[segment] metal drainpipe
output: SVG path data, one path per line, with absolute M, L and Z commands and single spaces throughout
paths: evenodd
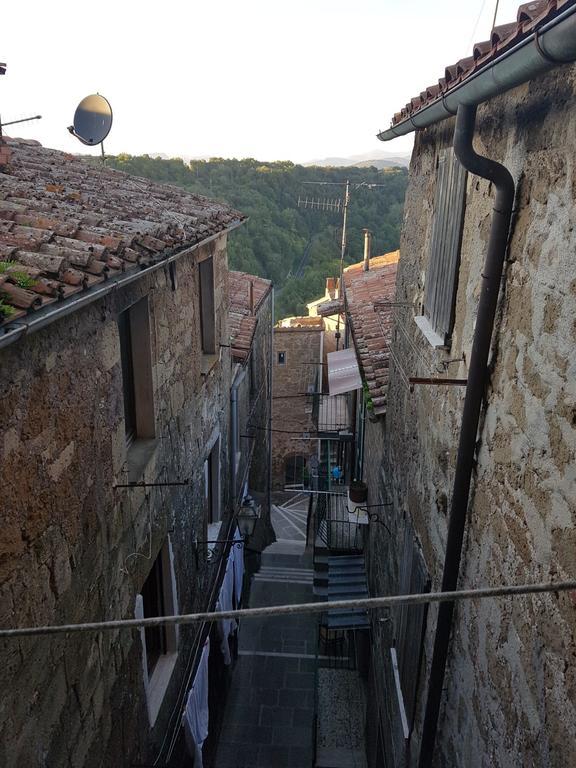
M 488 361 L 501 278 L 506 251 L 515 191 L 514 182 L 510 173 L 503 165 L 477 154 L 472 146 L 477 106 L 459 105 L 457 113 L 454 141 L 455 154 L 467 170 L 492 182 L 497 188 L 488 247 L 482 276 L 482 283 L 469 366 L 467 387 L 462 419 L 448 531 L 442 586 L 442 592 L 456 589 L 458 580 L 480 412 L 488 377 Z M 454 603 L 444 602 L 439 607 L 419 758 L 419 768 L 429 768 L 432 763 L 453 618 Z
M 270 301 L 271 303 L 271 321 L 269 345 L 268 391 L 268 473 L 267 496 L 268 515 L 271 515 L 272 477 L 272 431 L 273 379 L 274 349 L 274 315 L 275 309 L 274 302 L 275 298 L 274 291 L 274 287 L 272 284 Z
M 230 495 L 232 508 L 235 513 L 237 472 L 236 469 L 236 446 L 238 438 L 237 435 L 238 427 L 237 420 L 238 398 L 238 388 L 239 384 L 237 371 L 231 386 L 230 395 L 231 414 L 230 437 L 230 482 L 231 490 Z

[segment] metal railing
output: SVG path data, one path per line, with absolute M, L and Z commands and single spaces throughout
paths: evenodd
M 324 543 L 329 550 L 335 553 L 361 553 L 363 549 L 363 540 L 361 526 L 348 520 L 348 513 L 346 505 L 347 494 L 340 494 L 320 493 L 316 497 L 315 524 L 316 542 L 320 541 Z
M 352 417 L 350 399 L 348 394 L 332 395 L 316 393 L 313 400 L 313 417 L 319 432 L 328 433 L 338 433 L 342 431 L 352 432 Z

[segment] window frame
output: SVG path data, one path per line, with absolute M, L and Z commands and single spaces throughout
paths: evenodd
M 152 372 L 152 359 L 148 295 L 123 310 L 118 316 L 118 327 L 124 400 L 124 414 L 126 433 L 126 444 L 129 449 L 136 441 L 154 439 L 156 435 L 155 422 L 154 392 Z
M 287 356 L 287 352 L 284 350 L 280 350 L 278 351 L 277 352 L 277 365 L 280 365 L 285 366 L 286 364 Z M 283 360 L 281 362 L 280 358 L 281 354 L 283 356 Z
M 214 284 L 214 259 L 212 254 L 198 261 L 200 309 L 200 318 L 201 346 L 203 354 L 212 356 L 217 354 L 216 343 L 215 289 Z
M 452 147 L 440 152 L 437 159 L 436 189 L 432 230 L 429 247 L 424 289 L 423 314 L 416 318 L 416 322 L 433 347 L 450 347 L 454 324 L 456 300 L 458 288 L 462 240 L 466 203 L 467 171 L 458 160 Z
M 140 634 L 143 678 L 150 726 L 154 725 L 163 702 L 178 655 L 179 631 L 177 625 L 168 625 L 160 628 L 163 635 L 165 652 L 158 655 L 153 664 L 148 663 L 147 628 L 140 628 Z M 162 595 L 163 608 L 167 615 L 178 615 L 178 601 L 174 563 L 174 554 L 171 540 L 169 535 L 151 567 L 139 593 L 136 597 L 135 617 L 141 619 L 154 615 L 147 612 L 143 593 L 145 585 L 149 578 L 159 579 Z
M 204 462 L 204 490 L 205 512 L 205 518 L 208 525 L 215 523 L 220 522 L 221 518 L 220 475 L 220 437 L 218 436 Z

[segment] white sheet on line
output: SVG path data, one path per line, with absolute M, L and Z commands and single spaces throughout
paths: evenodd
M 232 548 L 233 552 L 234 580 L 234 593 L 237 607 L 240 607 L 241 601 L 244 570 L 244 546 L 238 546 L 234 545 Z M 236 541 L 242 541 L 242 537 L 238 528 L 236 528 L 234 539 Z
M 202 653 L 199 665 L 191 688 L 189 692 L 186 707 L 182 717 L 186 743 L 189 754 L 194 758 L 194 768 L 203 768 L 202 751 L 202 746 L 208 734 L 209 722 L 208 697 L 208 662 L 210 643 L 207 637 Z

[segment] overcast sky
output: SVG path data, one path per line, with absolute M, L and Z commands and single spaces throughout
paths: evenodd
M 372 151 L 407 152 L 411 147 L 411 136 L 383 144 L 374 137 L 378 130 L 388 127 L 392 113 L 442 75 L 445 66 L 471 54 L 472 42 L 488 39 L 497 0 L 291 0 L 290 4 L 271 0 L 179 0 L 139 0 L 104 0 L 91 4 L 69 0 L 35 0 L 3 4 L 0 60 L 8 64 L 7 74 L 0 79 L 0 113 L 4 121 L 40 113 L 43 120 L 11 128 L 7 133 L 40 140 L 45 145 L 76 152 L 89 151 L 67 132 L 77 104 L 87 93 L 100 92 L 113 104 L 114 124 L 105 146 L 107 153 L 165 153 L 171 156 L 255 157 L 263 160 L 288 159 L 298 162 L 329 156 L 344 156 Z M 498 23 L 515 20 L 519 0 L 500 0 Z

